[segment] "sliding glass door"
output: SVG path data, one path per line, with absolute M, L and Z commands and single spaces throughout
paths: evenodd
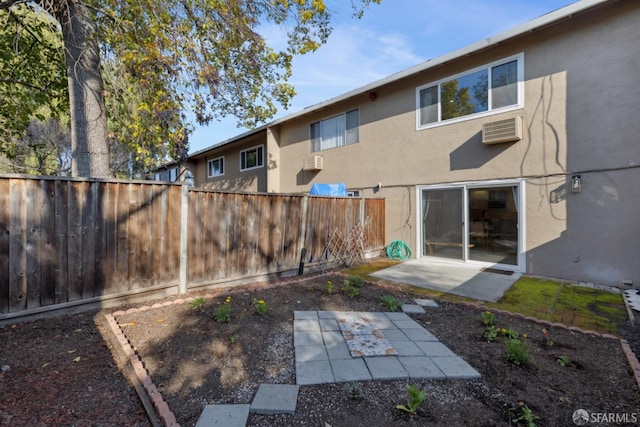
M 468 193 L 468 205 L 469 225 L 468 229 L 469 241 L 469 260 L 489 262 L 496 264 L 517 265 L 519 244 L 518 231 L 518 186 L 507 186 L 505 187 L 491 187 L 469 188 Z
M 519 183 L 500 183 L 489 185 L 478 183 L 457 185 L 445 188 L 437 187 L 420 189 L 421 205 L 421 218 L 420 223 L 423 255 L 444 258 L 518 267 L 521 247 L 519 228 L 521 220 L 519 213 L 520 199 L 519 195 L 521 187 Z
M 463 224 L 463 191 L 459 188 L 422 190 L 423 254 L 433 256 L 456 259 L 464 259 L 463 246 L 464 235 Z

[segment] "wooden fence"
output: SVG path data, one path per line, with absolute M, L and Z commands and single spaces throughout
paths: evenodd
M 384 199 L 328 198 L 292 195 L 236 194 L 189 189 L 185 186 L 165 183 L 91 180 L 14 176 L 0 176 L 0 319 L 78 304 L 174 287 L 181 292 L 203 285 L 284 272 L 297 269 L 302 249 L 306 249 L 305 261 L 313 263 L 322 259 L 328 235 L 335 231 L 345 234 L 358 223 L 365 223 L 364 250 L 370 252 L 380 251 L 384 245 Z

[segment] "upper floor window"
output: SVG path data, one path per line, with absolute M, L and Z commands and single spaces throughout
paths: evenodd
M 315 152 L 332 148 L 340 147 L 359 142 L 359 110 L 354 110 L 323 120 L 310 124 L 311 151 Z
M 264 150 L 262 145 L 260 145 L 240 152 L 240 169 L 241 171 L 263 167 L 264 163 Z
M 208 177 L 210 178 L 224 175 L 224 157 L 220 157 L 208 161 Z
M 154 176 L 154 180 L 157 181 L 163 181 L 176 182 L 178 178 L 179 174 L 179 170 L 177 166 L 173 168 L 164 170 L 160 172 L 155 173 Z
M 416 92 L 417 114 L 417 125 L 418 129 L 431 127 L 446 121 L 464 120 L 470 118 L 491 113 L 495 111 L 502 111 L 522 107 L 524 99 L 524 62 L 523 53 L 487 65 L 483 67 L 419 87 Z

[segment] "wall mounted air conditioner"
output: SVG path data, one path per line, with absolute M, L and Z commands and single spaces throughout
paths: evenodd
M 483 124 L 482 139 L 483 144 L 493 144 L 518 141 L 522 139 L 522 120 L 521 116 L 515 116 L 515 117 L 503 120 Z
M 305 160 L 304 167 L 303 169 L 309 171 L 315 171 L 322 170 L 323 168 L 323 157 L 321 156 L 313 156 Z

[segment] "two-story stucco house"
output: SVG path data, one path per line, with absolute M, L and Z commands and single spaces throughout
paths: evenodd
M 313 183 L 345 183 L 353 195 L 386 198 L 386 240 L 401 239 L 409 245 L 415 256 L 491 266 L 537 275 L 612 284 L 640 281 L 640 0 L 582 0 L 518 27 L 300 111 L 190 156 L 189 163 L 197 187 L 238 191 L 292 193 L 308 193 Z

